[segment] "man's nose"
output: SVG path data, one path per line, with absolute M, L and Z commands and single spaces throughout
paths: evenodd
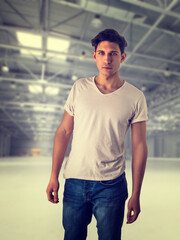
M 107 64 L 111 63 L 112 60 L 110 54 L 109 56 L 108 54 L 104 56 L 104 62 Z

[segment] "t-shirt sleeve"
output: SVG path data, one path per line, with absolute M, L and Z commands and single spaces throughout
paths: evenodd
M 68 97 L 64 106 L 64 110 L 65 110 L 72 116 L 74 116 L 74 84 L 73 87 L 72 87 Z
M 144 121 L 148 120 L 148 116 L 147 113 L 148 113 L 147 109 L 147 105 L 146 100 L 144 95 L 143 93 L 136 104 L 136 106 L 133 118 L 131 119 L 131 123 L 140 122 L 140 121 Z

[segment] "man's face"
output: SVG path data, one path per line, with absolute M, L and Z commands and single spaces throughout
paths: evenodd
M 126 56 L 125 51 L 122 55 L 119 46 L 117 43 L 107 41 L 103 41 L 98 44 L 96 51 L 93 51 L 93 57 L 96 63 L 97 67 L 99 71 L 99 74 L 108 77 L 110 77 L 117 74 L 118 75 L 119 75 L 119 71 L 120 63 L 124 61 Z

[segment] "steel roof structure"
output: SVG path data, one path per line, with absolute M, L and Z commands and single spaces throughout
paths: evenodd
M 98 32 L 106 28 L 113 28 L 126 37 L 128 44 L 126 61 L 121 65 L 120 76 L 143 91 L 146 97 L 149 111 L 148 134 L 156 134 L 163 131 L 180 132 L 180 0 L 174 0 L 68 0 L 0 0 L 0 131 L 9 134 L 14 137 L 31 139 L 44 137 L 52 138 L 60 122 L 63 112 L 63 107 L 74 81 L 82 77 L 97 75 L 97 69 L 92 57 L 93 50 L 90 41 Z M 25 45 L 18 37 L 18 33 L 24 33 L 28 36 L 36 36 L 40 41 L 40 47 Z M 68 48 L 61 50 L 49 48 L 48 44 L 49 38 L 60 41 L 64 40 L 69 43 Z M 54 89 L 59 93 L 53 94 Z M 34 87 L 35 91 L 29 90 Z

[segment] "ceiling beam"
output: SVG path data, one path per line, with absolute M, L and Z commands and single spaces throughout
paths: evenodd
M 43 36 L 46 35 L 46 36 L 48 35 L 47 32 L 43 31 L 38 31 L 35 29 L 26 29 L 28 28 L 6 26 L 0 25 L 0 29 L 4 30 L 13 31 L 24 31 L 29 33 L 33 33 L 37 34 L 38 33 Z M 175 64 L 180 64 L 180 62 L 157 57 L 133 52 L 127 52 L 128 54 L 132 54 L 136 56 L 140 56 L 142 57 L 156 60 L 156 59 L 161 61 L 168 62 Z M 23 49 L 42 52 L 44 51 L 42 49 L 32 48 L 27 47 L 18 45 L 18 46 L 7 44 L 2 44 L 1 42 L 0 47 L 9 49 L 13 49 L 18 50 Z M 56 34 L 56 36 L 54 37 L 58 38 L 67 39 L 68 36 L 70 40 L 70 41 L 87 46 L 87 47 L 91 47 L 91 46 L 90 42 L 79 40 L 76 38 L 71 37 L 64 34 Z M 56 54 L 58 55 L 67 56 L 75 58 L 79 58 L 79 56 L 72 55 L 67 53 L 52 51 L 48 51 L 48 53 Z M 92 58 L 85 58 L 88 60 L 92 60 Z M 179 36 L 180 38 L 180 33 Z
M 90 6 L 89 8 L 89 3 L 92 1 L 86 1 L 88 2 L 85 7 L 84 4 L 76 4 L 61 0 L 53 0 L 53 2 L 57 2 L 59 4 L 67 6 L 78 9 L 83 9 L 87 11 L 87 12 L 91 12 L 94 14 L 96 13 L 108 18 L 109 17 L 113 19 L 114 19 L 125 22 L 132 22 L 132 20 L 133 19 L 123 18 L 125 17 L 120 15 L 122 14 L 114 14 L 108 15 L 108 9 L 111 7 L 111 8 L 115 8 L 115 7 L 112 6 L 110 4 L 108 5 L 102 1 L 101 2 L 97 2 L 93 1 L 93 3 L 99 5 L 99 6 L 102 5 L 102 9 L 101 7 L 94 7 L 93 10 Z M 169 15 L 178 18 L 180 18 L 180 15 L 171 11 L 167 7 L 166 9 L 158 8 L 158 6 L 156 11 L 160 13 L 165 15 Z M 168 34 L 175 35 L 175 34 L 179 35 L 180 34 L 172 31 L 173 30 L 168 30 L 158 27 L 156 27 L 155 30 L 157 30 L 165 32 Z M 148 29 L 151 28 L 151 25 L 136 21 L 133 21 L 134 26 L 135 25 L 138 25 Z M 131 3 L 137 2 L 139 1 L 131 0 Z M 123 8 L 121 8 L 121 10 L 127 11 Z M 120 9 L 120 8 L 116 7 L 116 8 L 116 10 Z M 140 6 L 142 2 L 140 0 Z M 103 7 L 106 6 L 107 6 L 107 8 Z M 108 2 L 111 3 L 111 1 Z M 149 10 L 151 9 L 149 8 L 148 8 Z M 124 1 L 125 3 L 125 0 Z M 153 8 L 153 5 L 152 6 Z M 104 9 L 106 10 L 103 10 Z
M 138 70 L 136 69 L 140 70 L 154 72 L 162 73 L 164 74 L 166 70 L 164 69 L 160 69 L 146 66 L 142 66 L 133 64 L 130 64 L 124 63 L 122 66 L 135 69 Z M 173 75 L 180 76 L 180 72 L 174 71 L 170 71 L 170 74 Z
M 37 34 L 38 33 L 43 30 L 38 29 L 40 28 L 33 28 L 33 26 L 29 27 L 24 27 L 18 26 L 20 27 L 15 26 L 11 26 L 1 25 L 0 28 L 3 29 L 3 28 L 7 30 L 6 28 L 7 26 L 9 30 L 13 31 L 17 31 L 18 29 L 22 31 L 30 31 L 32 34 L 33 32 Z M 103 15 L 108 18 L 109 17 L 120 21 L 132 23 L 132 20 L 122 17 L 120 16 L 122 15 L 115 16 L 117 15 L 107 16 L 106 13 L 101 13 L 101 15 Z M 174 32 L 174 31 L 169 29 L 169 30 L 162 28 L 156 26 L 156 27 L 153 29 L 158 30 L 167 34 L 180 37 L 180 34 L 178 32 Z M 148 29 L 151 28 L 151 25 L 143 23 L 137 21 L 133 21 L 134 26 L 135 25 L 138 25 Z M 59 34 L 59 35 L 63 35 L 62 34 L 54 31 L 43 31 L 44 33 L 42 34 L 49 35 L 53 35 L 55 36 Z M 85 11 L 90 12 L 94 14 L 96 13 L 99 14 L 99 10 L 94 9 L 93 11 L 88 9 L 84 9 Z M 59 2 L 60 4 L 62 3 L 64 4 L 63 2 Z M 71 37 L 67 35 L 66 35 L 66 37 Z M 164 14 L 165 16 L 165 13 L 161 13 Z M 179 13 L 178 16 L 180 16 Z M 138 1 L 133 1 L 136 2 Z M 64 3 L 66 4 L 67 2 Z
M 1 132 L 2 134 L 1 129 L 7 133 L 9 135 L 13 136 L 14 135 L 8 128 L 1 125 L 0 126 L 0 134 Z M 9 120 L 5 119 L 4 118 L 5 121 L 4 122 L 8 121 L 12 122 L 12 121 L 8 119 Z
M 45 80 L 44 81 L 40 80 L 35 80 L 23 78 L 22 79 L 20 78 L 10 77 L 2 76 L 4 77 L 0 77 L 0 81 L 17 82 L 17 83 L 30 84 L 46 85 L 47 86 L 57 87 L 61 88 L 70 89 L 72 88 L 73 82 L 70 83 L 72 84 L 67 84 L 56 82 L 58 83 L 49 82 Z M 134 81 L 138 82 L 142 82 L 146 84 L 153 84 L 167 86 L 167 87 L 171 86 L 171 82 L 164 82 L 151 79 L 139 77 L 131 77 L 125 76 L 122 74 L 121 73 L 121 77 L 127 80 L 127 81 L 134 82 Z M 150 71 L 151 71 L 150 67 L 149 70 Z M 132 66 L 134 66 L 133 64 Z
M 47 122 L 46 121 L 37 119 L 38 120 L 34 120 L 30 119 L 31 120 L 26 119 L 22 120 L 24 119 L 16 119 L 16 121 L 18 121 L 20 123 L 28 123 L 29 125 L 29 123 L 33 124 L 34 123 L 38 123 L 39 125 L 39 123 L 43 124 Z M 54 120 L 56 119 L 49 120 L 48 118 L 48 122 L 51 122 L 51 124 L 55 125 L 59 124 L 59 120 L 58 119 Z M 13 122 L 9 119 L 5 118 L 0 118 L 0 122 L 6 122 L 4 123 L 9 122 Z
M 0 48 L 4 48 L 8 49 L 17 50 L 26 49 L 24 50 L 34 51 L 42 53 L 44 52 L 44 50 L 40 48 L 37 48 L 24 46 L 4 44 L 0 43 Z M 56 55 L 65 56 L 71 57 L 75 59 L 79 59 L 80 57 L 80 55 L 75 55 L 67 53 L 51 50 L 46 50 L 46 53 L 53 54 L 56 56 Z M 42 59 L 40 58 L 48 60 L 49 59 L 53 59 L 53 57 L 45 58 L 41 57 L 37 57 L 35 58 L 39 59 L 37 58 Z M 87 60 L 93 61 L 93 58 L 90 58 L 86 57 L 86 61 Z
M 137 51 L 142 45 L 145 41 L 150 35 L 157 27 L 161 21 L 162 21 L 165 16 L 165 13 L 162 13 L 155 22 L 144 35 L 138 43 L 133 49 L 131 54 Z M 173 0 L 165 10 L 165 11 L 169 11 L 177 2 L 177 0 Z M 129 55 L 128 58 L 132 56 L 130 55 Z
M 13 117 L 8 113 L 4 107 L 0 106 L 1 109 L 8 118 L 16 125 L 27 138 L 29 138 L 29 135 L 27 134 L 19 123 L 15 121 Z
M 12 3 L 7 0 L 4 0 L 9 7 L 23 20 L 25 21 L 23 22 L 25 22 L 30 26 L 28 27 L 33 27 L 33 26 L 25 17 L 19 10 L 18 11 L 16 7 L 14 7 L 14 5 Z
M 31 71 L 29 67 L 27 67 L 24 63 L 20 62 L 17 63 L 19 64 L 31 75 L 34 79 L 39 80 L 39 78 Z
M 156 6 L 152 4 L 147 3 L 142 1 L 134 0 L 120 0 L 123 2 L 128 3 L 132 5 L 139 6 L 137 7 L 143 8 L 154 11 L 160 13 L 164 13 L 164 14 L 178 18 L 180 18 L 180 15 L 178 13 L 168 10 L 168 11 L 165 9 L 161 7 Z M 82 2 L 86 2 L 86 5 L 85 3 L 81 4 L 77 4 L 62 0 L 51 0 L 54 2 L 64 5 L 74 8 L 81 8 L 85 7 L 88 11 L 88 3 L 92 1 L 89 0 L 84 1 Z M 99 0 L 99 5 L 105 5 L 107 4 L 102 1 L 101 0 L 101 3 Z M 82 1 L 82 0 L 80 1 L 81 3 Z M 111 3 L 110 0 L 109 3 Z
M 8 108 L 8 105 L 17 106 L 24 107 L 22 106 L 35 107 L 41 107 L 45 109 L 48 108 L 55 108 L 60 110 L 65 108 L 64 107 L 58 104 L 50 104 L 46 103 L 32 102 L 20 102 L 16 101 L 18 102 L 12 101 L 4 101 L 6 102 L 1 101 L 1 104 L 2 102 L 3 106 L 7 106 Z M 1 105 L 1 109 L 3 110 L 3 108 Z
M 81 15 L 85 13 L 85 11 L 83 10 L 74 15 L 70 17 L 69 17 L 66 19 L 53 25 L 54 26 L 50 26 L 50 29 L 52 29 L 60 26 L 61 25 L 66 23 L 71 20 L 76 18 Z
M 163 72 L 167 69 L 161 69 L 149 67 L 137 65 L 131 64 L 127 64 L 129 63 L 124 62 L 122 66 L 125 66 L 131 68 L 135 68 L 140 70 L 144 70 L 158 72 L 165 73 Z M 43 52 L 43 50 L 41 49 L 33 48 L 31 47 L 19 46 L 4 44 L 0 44 L 0 47 L 10 49 L 27 49 L 31 51 L 35 51 L 34 50 L 39 52 Z M 49 51 L 48 49 L 47 53 L 52 53 L 57 55 L 61 55 L 71 57 L 75 59 L 79 59 L 79 56 L 67 53 L 52 51 L 53 50 Z M 126 62 L 127 61 L 137 48 L 135 47 L 132 52 L 130 52 L 127 56 Z M 93 58 L 87 57 L 83 60 L 86 61 L 92 61 L 93 63 Z M 171 73 L 175 75 L 180 76 L 180 73 L 175 71 L 171 71 Z M 140 56 L 146 57 L 143 55 L 137 54 Z M 157 58 L 157 60 L 160 60 L 162 58 Z M 156 57 L 149 57 L 152 58 L 156 59 Z M 178 61 L 177 64 L 180 64 Z M 165 60 L 165 62 L 169 62 Z M 44 75 L 42 71 L 43 77 Z M 138 46 L 140 46 L 139 43 Z M 171 59 L 170 61 L 172 62 Z M 173 62 L 175 62 L 174 60 Z M 141 42 L 142 44 L 142 41 Z M 162 60 L 163 62 L 163 59 Z
M 7 81 L 11 82 L 13 81 L 18 83 L 29 84 L 36 84 L 49 86 L 63 88 L 67 89 L 71 89 L 72 85 L 72 84 L 56 83 L 48 82 L 44 80 L 43 81 L 41 80 L 24 79 L 20 79 L 12 77 L 10 77 L 2 76 L 4 77 L 0 77 L 0 81 Z
M 160 113 L 162 111 L 163 113 L 163 110 L 168 108 L 170 111 L 170 107 L 175 105 L 179 103 L 180 101 L 180 99 L 179 94 L 176 96 L 171 96 L 165 100 L 164 100 L 161 102 L 157 102 L 153 105 L 149 107 L 149 112 L 154 115 L 156 113 Z M 168 115 L 170 114 L 168 113 L 167 113 Z
M 174 17 L 180 19 L 180 17 L 179 13 L 177 13 L 173 11 L 170 10 L 170 9 L 159 7 L 149 3 L 141 1 L 133 0 L 122 0 L 123 2 L 130 3 L 132 5 L 139 6 L 139 7 L 154 11 L 159 13 Z

